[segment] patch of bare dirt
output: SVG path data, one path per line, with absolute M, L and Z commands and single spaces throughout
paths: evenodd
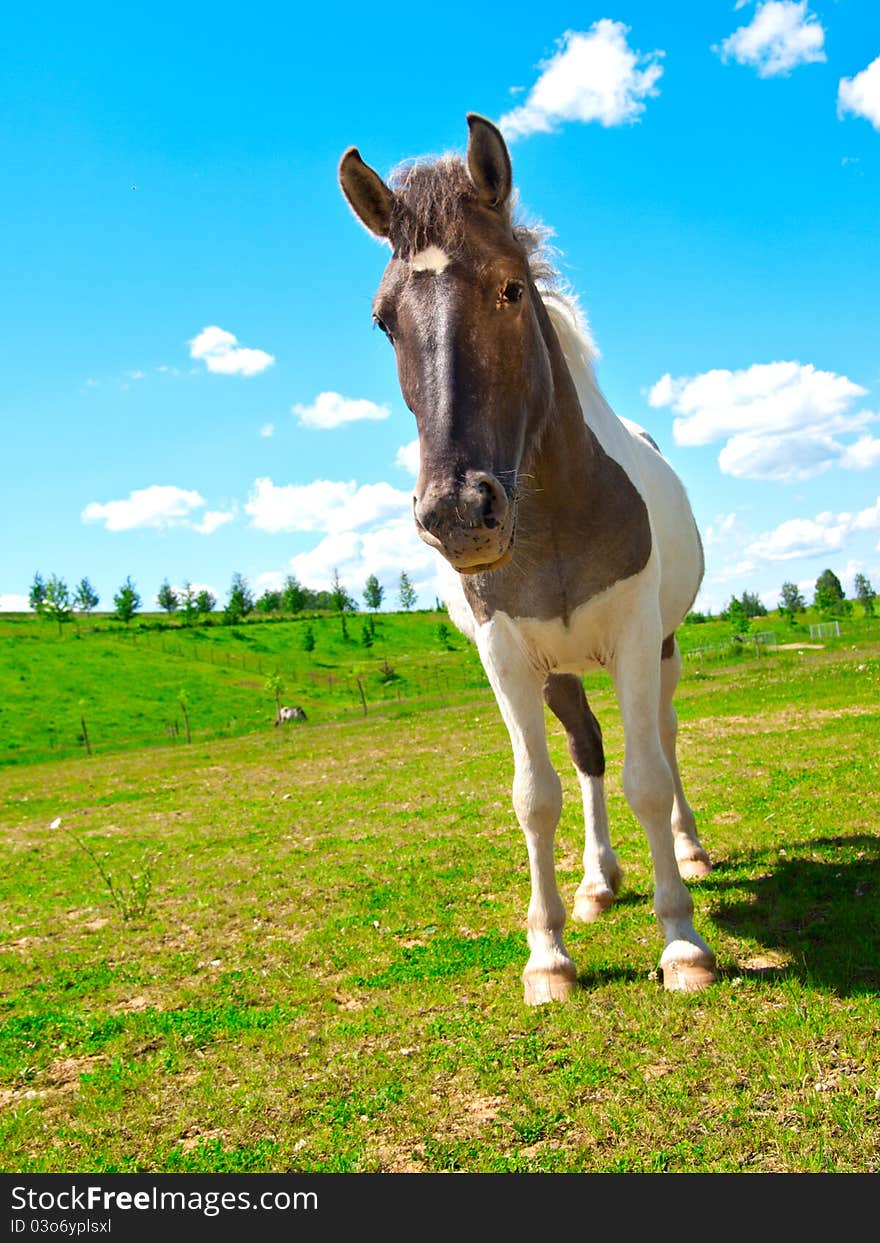
M 162 1009 L 162 1005 L 156 1005 L 145 995 L 139 994 L 122 1001 L 112 1008 L 112 1012 L 139 1013 L 151 1008 Z
M 391 1173 L 423 1173 L 426 1168 L 423 1160 L 424 1152 L 420 1146 L 410 1147 L 399 1145 L 380 1144 L 376 1149 L 375 1153 L 383 1171 Z
M 806 709 L 799 707 L 749 717 L 734 715 L 703 719 L 696 723 L 688 722 L 681 727 L 683 734 L 692 731 L 704 737 L 714 738 L 732 734 L 748 734 L 771 733 L 782 731 L 800 731 L 822 721 L 876 714 L 876 706 L 854 704 L 836 708 L 821 708 Z
M 756 974 L 785 970 L 792 964 L 789 956 L 781 952 L 775 951 L 769 951 L 761 954 L 756 954 L 741 960 L 737 960 L 737 965 L 741 970 Z
M 9 1088 L 0 1088 L 0 1109 L 27 1100 L 45 1099 L 61 1093 L 77 1091 L 80 1085 L 80 1075 L 109 1060 L 106 1055 L 100 1054 L 76 1058 L 73 1057 L 58 1059 L 49 1066 L 39 1081 Z
M 205 1142 L 216 1139 L 224 1140 L 228 1138 L 228 1133 L 221 1128 L 202 1130 L 195 1125 L 188 1128 L 179 1142 L 180 1149 L 184 1152 L 191 1152 Z

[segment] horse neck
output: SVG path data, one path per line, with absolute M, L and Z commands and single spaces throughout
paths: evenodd
M 583 355 L 581 367 L 572 356 L 573 342 L 566 340 L 567 352 L 563 347 L 556 325 L 557 319 L 541 303 L 539 320 L 551 367 L 552 391 L 543 426 L 527 468 L 534 479 L 537 497 L 549 498 L 550 493 L 568 495 L 572 504 L 590 490 L 585 488 L 595 466 L 598 442 L 586 419 L 585 399 L 591 408 L 608 409 L 596 386 L 588 356 L 589 342 L 581 336 L 578 343 Z M 585 393 L 583 383 L 578 384 L 581 369 L 589 376 L 590 385 Z M 567 330 L 574 336 L 574 330 L 561 321 L 558 326 L 563 333 Z

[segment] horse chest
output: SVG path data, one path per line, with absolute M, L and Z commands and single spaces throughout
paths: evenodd
M 565 631 L 588 604 L 643 571 L 653 551 L 651 528 L 645 501 L 621 466 L 596 445 L 590 474 L 572 490 L 553 495 L 549 489 L 523 501 L 515 554 L 508 565 L 497 572 L 463 577 L 462 590 L 478 625 L 489 621 L 497 611 L 511 616 L 561 624 Z

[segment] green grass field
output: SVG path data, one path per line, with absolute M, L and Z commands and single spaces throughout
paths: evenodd
M 565 931 L 582 985 L 568 1004 L 526 1009 L 520 1000 L 529 883 L 525 847 L 509 802 L 512 764 L 506 731 L 460 637 L 449 654 L 436 639 L 437 615 L 399 618 L 402 628 L 423 629 L 420 649 L 387 626 L 387 650 L 324 652 L 325 669 L 387 659 L 408 672 L 407 694 L 371 704 L 310 700 L 297 688 L 285 698 L 314 709 L 307 725 L 275 730 L 267 674 L 311 669 L 283 636 L 302 622 L 254 626 L 253 644 L 213 629 L 199 640 L 162 631 L 131 640 L 111 633 L 16 640 L 30 688 L 59 685 L 72 713 L 83 698 L 100 737 L 95 673 L 141 680 L 144 703 L 165 703 L 185 682 L 193 705 L 193 744 L 137 736 L 86 759 L 79 744 L 48 760 L 42 727 L 19 725 L 19 753 L 0 775 L 2 934 L 0 961 L 0 1168 L 7 1171 L 877 1171 L 880 1167 L 880 840 L 877 835 L 880 734 L 880 644 L 864 622 L 824 648 L 687 659 L 679 698 L 681 771 L 716 870 L 694 890 L 697 926 L 718 954 L 720 982 L 700 995 L 666 994 L 655 979 L 661 940 L 652 914 L 648 848 L 620 793 L 621 729 L 608 680 L 591 678 L 590 697 L 605 730 L 612 835 L 627 873 L 617 905 L 598 923 Z M 548 717 L 551 749 L 567 794 L 556 848 L 560 888 L 569 905 L 580 877 L 580 807 L 561 729 Z M 242 647 L 264 670 L 187 659 L 160 643 L 204 643 L 231 657 Z M 107 735 L 112 735 L 114 695 L 107 691 Z M 5 652 L 4 690 L 16 669 Z M 433 669 L 454 670 L 431 687 Z
M 275 699 L 266 688 L 267 678 L 278 673 L 285 686 L 283 702 L 302 704 L 311 722 L 348 719 L 371 711 L 400 716 L 410 701 L 450 696 L 488 685 L 474 648 L 454 631 L 441 613 L 378 614 L 371 647 L 361 641 L 366 615 L 348 617 L 349 640 L 343 640 L 338 616 L 312 616 L 280 621 L 250 621 L 234 627 L 217 624 L 189 628 L 151 618 L 128 627 L 104 618 L 83 620 L 65 625 L 60 635 L 54 624 L 32 617 L 0 618 L 0 766 L 85 754 L 82 721 L 94 755 L 148 746 L 162 746 L 184 737 L 185 729 L 179 699 L 184 689 L 193 738 L 200 739 L 239 735 L 273 726 Z M 314 633 L 315 649 L 309 654 L 302 646 L 307 627 Z M 451 633 L 446 643 L 437 635 L 440 624 L 447 624 Z
M 93 755 L 178 743 L 186 736 L 180 697 L 184 691 L 192 736 L 196 741 L 261 732 L 275 720 L 274 696 L 266 688 L 267 679 L 277 673 L 284 683 L 283 702 L 303 705 L 311 723 L 340 722 L 373 712 L 392 719 L 467 696 L 488 685 L 475 650 L 440 612 L 378 613 L 372 645 L 365 648 L 361 635 L 370 618 L 363 614 L 347 616 L 348 640 L 343 639 L 339 616 L 307 616 L 226 626 L 215 616 L 209 625 L 188 626 L 156 615 L 142 617 L 126 626 L 107 617 L 81 618 L 58 629 L 52 622 L 25 615 L 0 615 L 0 766 L 86 755 L 86 735 Z M 718 620 L 681 627 L 678 638 L 691 670 L 753 657 L 770 650 L 753 642 L 756 634 L 772 635 L 777 644 L 809 643 L 809 623 L 818 620 L 810 611 L 794 626 L 776 614 L 755 621 L 745 643 L 731 648 L 729 623 Z M 880 635 L 880 618 L 844 622 L 842 637 L 825 641 L 828 651 Z M 306 629 L 314 634 L 315 650 L 304 651 Z

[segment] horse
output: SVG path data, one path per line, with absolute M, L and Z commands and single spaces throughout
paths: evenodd
M 305 712 L 300 706 L 281 706 L 278 711 L 274 723 L 276 727 L 292 720 L 308 720 Z
M 420 461 L 412 504 L 416 531 L 447 568 L 449 617 L 475 643 L 509 735 L 514 759 L 513 805 L 526 842 L 532 886 L 527 916 L 528 959 L 522 975 L 526 1005 L 566 1000 L 577 986 L 577 972 L 562 937 L 566 914 L 554 871 L 554 837 L 562 806 L 561 783 L 548 752 L 544 704 L 562 723 L 582 794 L 585 824 L 584 873 L 574 898 L 573 919 L 588 924 L 612 907 L 623 871 L 611 844 L 605 800 L 603 734 L 586 698 L 581 675 L 604 667 L 613 680 L 625 737 L 622 779 L 624 793 L 649 842 L 654 872 L 654 910 L 665 940 L 658 971 L 667 990 L 695 992 L 716 980 L 715 954 L 693 928 L 693 898 L 683 880 L 707 876 L 712 868 L 682 786 L 676 755 L 677 718 L 672 704 L 682 664 L 675 632 L 694 603 L 705 569 L 702 543 L 684 486 L 645 430 L 615 415 L 599 389 L 592 363 L 596 352 L 576 299 L 562 290 L 547 256 L 546 229 L 524 225 L 516 215 L 511 159 L 503 135 L 490 120 L 470 112 L 466 155 L 408 162 L 386 181 L 351 146 L 341 157 L 337 177 L 348 205 L 367 230 L 390 245 L 391 253 L 372 303 L 373 321 L 393 345 L 402 397 L 417 419 Z

